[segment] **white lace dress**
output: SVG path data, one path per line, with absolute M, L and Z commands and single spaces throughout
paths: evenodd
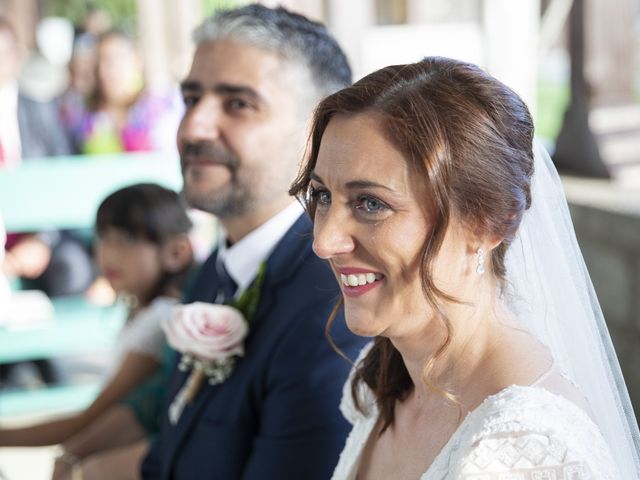
M 618 479 L 609 451 L 597 427 L 587 414 L 567 399 L 536 386 L 517 386 L 513 385 L 487 398 L 480 406 L 468 414 L 420 480 L 573 480 Z M 355 409 L 351 396 L 350 384 L 346 384 L 340 409 L 353 426 L 332 478 L 336 480 L 356 480 L 361 454 L 376 423 L 378 415 L 372 392 L 362 387 L 360 396 L 371 415 L 364 415 Z

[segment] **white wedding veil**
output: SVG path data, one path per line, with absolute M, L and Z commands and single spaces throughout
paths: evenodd
M 640 439 L 637 423 L 604 318 L 577 242 L 560 180 L 548 154 L 538 142 L 534 141 L 535 168 L 531 189 L 532 205 L 523 218 L 520 228 L 507 253 L 506 261 L 508 302 L 522 323 L 550 349 L 558 366 L 579 388 L 589 402 L 594 418 L 610 448 L 621 479 L 640 479 Z

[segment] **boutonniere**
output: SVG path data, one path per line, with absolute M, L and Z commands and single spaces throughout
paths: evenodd
M 253 284 L 243 292 L 239 299 L 227 305 L 222 305 L 199 302 L 176 306 L 173 311 L 171 317 L 165 320 L 161 324 L 170 346 L 182 354 L 178 366 L 181 371 L 191 370 L 189 377 L 172 402 L 169 408 L 169 419 L 172 425 L 177 423 L 186 405 L 194 400 L 205 380 L 211 385 L 223 383 L 232 373 L 238 359 L 244 355 L 244 340 L 249 331 L 249 326 L 258 305 L 261 287 L 265 277 L 266 263 L 263 263 Z

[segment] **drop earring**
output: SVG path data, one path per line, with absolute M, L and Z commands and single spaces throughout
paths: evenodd
M 482 247 L 479 247 L 476 253 L 476 258 L 477 262 L 476 269 L 476 274 L 481 275 L 485 273 L 484 260 L 485 262 L 485 255 L 484 251 Z

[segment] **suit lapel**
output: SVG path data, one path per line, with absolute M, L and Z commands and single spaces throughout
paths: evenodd
M 269 312 L 274 301 L 278 286 L 292 277 L 292 273 L 296 271 L 311 253 L 312 232 L 311 223 L 306 214 L 303 214 L 289 230 L 277 245 L 267 261 L 266 275 L 255 317 L 252 323 L 252 329 L 259 326 L 260 320 Z
M 197 273 L 195 281 L 190 287 L 184 298 L 183 304 L 192 303 L 197 301 L 208 302 L 213 302 L 217 292 L 219 281 L 216 265 L 218 250 L 215 250 L 202 265 Z
M 177 449 L 182 444 L 182 440 L 192 428 L 192 424 L 203 404 L 203 399 L 208 390 L 216 389 L 203 384 L 193 403 L 186 406 L 176 426 L 171 426 L 167 418 L 163 419 L 171 433 L 166 436 L 166 456 L 170 464 L 174 462 Z M 196 280 L 189 292 L 185 297 L 184 304 L 200 301 L 213 303 L 220 281 L 216 267 L 217 249 L 209 257 L 201 267 Z M 168 390 L 168 404 L 170 404 L 187 381 L 191 371 L 182 372 L 174 365 L 173 373 Z M 176 359 L 176 365 L 180 360 L 179 352 Z M 168 415 L 166 409 L 163 414 Z
M 169 468 L 169 472 L 173 468 L 173 464 L 177 458 L 179 448 L 187 443 L 183 439 L 187 438 L 190 432 L 194 427 L 196 422 L 205 406 L 210 404 L 210 400 L 221 385 L 212 386 L 207 384 L 205 379 L 200 389 L 193 402 L 186 406 L 176 426 L 171 428 L 166 447 L 166 453 L 170 463 Z M 185 383 L 191 372 L 179 372 L 178 379 L 179 384 L 176 393 Z
M 267 315 L 274 301 L 277 287 L 291 277 L 293 272 L 299 268 L 311 252 L 311 223 L 306 215 L 302 215 L 279 242 L 267 261 L 267 265 L 264 283 L 261 290 L 259 303 L 251 325 L 250 337 L 255 335 L 261 325 L 261 319 Z M 213 402 L 217 391 L 224 384 L 213 386 L 203 384 L 193 403 L 185 408 L 179 421 L 175 427 L 170 427 L 171 434 L 167 436 L 166 453 L 170 463 L 170 469 L 175 461 L 178 448 L 186 444 L 184 440 L 194 427 L 196 420 L 200 418 L 204 409 Z M 214 263 L 218 252 L 214 252 L 204 264 L 190 295 L 186 297 L 187 302 L 202 301 L 208 301 L 212 302 L 218 287 L 219 280 Z M 190 372 L 180 372 L 175 369 L 173 387 L 169 393 L 171 401 L 186 381 Z M 251 361 L 251 358 L 242 358 L 241 362 Z M 232 375 L 230 381 L 234 380 Z

